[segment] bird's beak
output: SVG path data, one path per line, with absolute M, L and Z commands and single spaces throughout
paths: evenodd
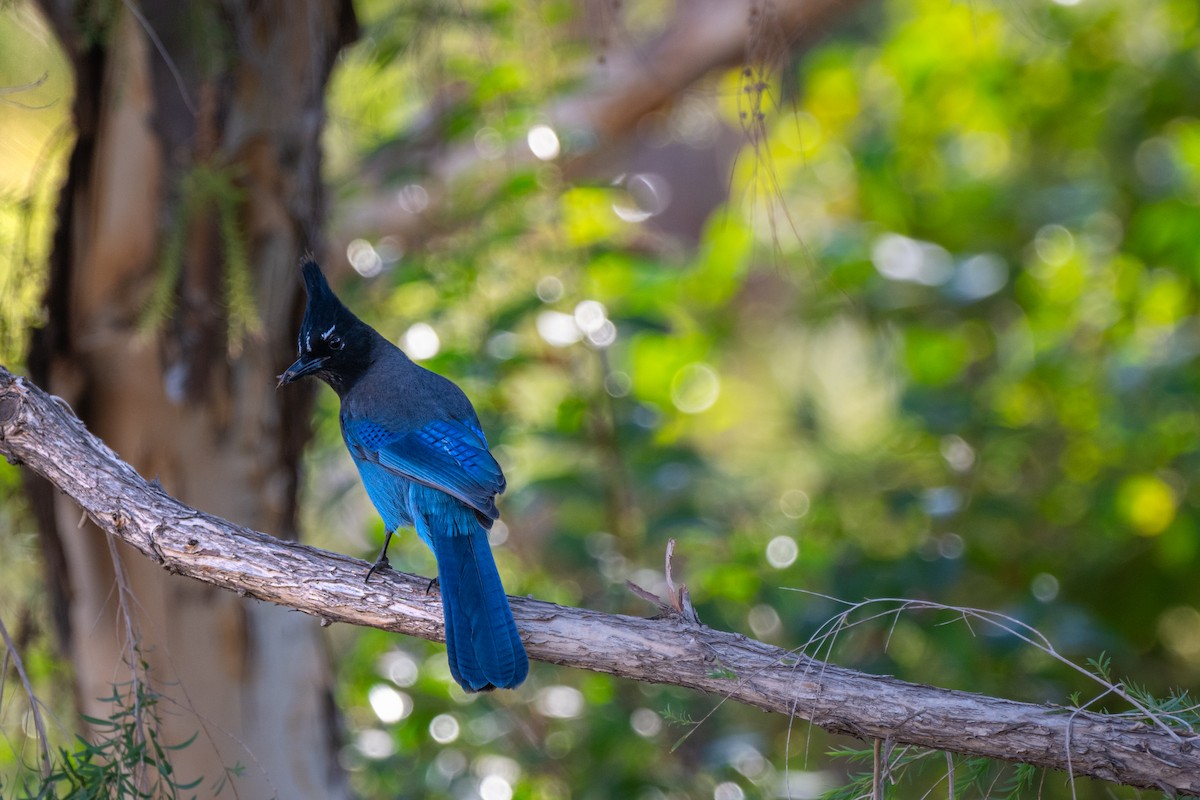
M 319 371 L 327 361 L 327 357 L 302 356 L 278 377 L 279 382 L 277 388 L 295 381 L 302 377 Z

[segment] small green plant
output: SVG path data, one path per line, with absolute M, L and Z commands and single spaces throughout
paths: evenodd
M 844 783 L 831 789 L 822 796 L 824 800 L 862 800 L 869 798 L 891 796 L 891 790 L 903 781 L 920 786 L 918 796 L 933 797 L 939 790 L 950 798 L 977 797 L 992 800 L 1013 800 L 1036 795 L 1036 790 L 1031 793 L 1037 779 L 1046 775 L 1044 769 L 1029 764 L 1010 764 L 985 758 L 962 759 L 940 751 L 913 747 L 881 748 L 869 746 L 861 748 L 846 747 L 830 751 L 829 756 L 843 759 L 856 767 L 867 766 L 868 770 L 852 772 Z M 875 763 L 878 754 L 882 763 Z
M 171 754 L 189 746 L 195 741 L 196 735 L 176 744 L 164 743 L 159 732 L 158 705 L 161 697 L 141 679 L 114 685 L 112 694 L 100 700 L 111 705 L 112 712 L 106 719 L 84 715 L 83 719 L 94 731 L 91 740 L 77 735 L 75 748 L 60 747 L 53 758 L 49 774 L 23 780 L 19 787 L 0 787 L 0 791 L 15 788 L 21 800 L 46 800 L 53 798 L 174 798 L 198 796 L 190 793 L 200 785 L 203 777 L 181 784 L 172 764 Z

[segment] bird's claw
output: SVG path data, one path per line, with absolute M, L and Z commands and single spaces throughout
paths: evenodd
M 437 584 L 440 588 L 439 578 L 435 576 L 429 582 L 425 591 L 425 595 L 429 595 L 433 587 Z
M 368 583 L 371 576 L 379 570 L 391 568 L 390 563 L 386 556 L 381 556 L 377 561 L 372 564 L 364 580 L 364 583 Z

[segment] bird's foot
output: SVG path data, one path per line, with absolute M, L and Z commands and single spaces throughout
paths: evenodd
M 374 562 L 370 568 L 365 578 L 364 583 L 369 582 L 371 576 L 378 571 L 385 569 L 391 569 L 390 562 L 386 556 L 382 556 Z
M 438 576 L 437 578 L 436 576 L 430 580 L 425 591 L 426 595 L 430 594 L 431 591 L 436 584 L 440 587 Z

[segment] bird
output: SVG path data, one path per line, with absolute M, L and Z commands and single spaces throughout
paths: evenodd
M 307 302 L 297 341 L 298 358 L 278 378 L 280 387 L 310 375 L 326 382 L 340 396 L 340 431 L 370 499 L 386 525 L 383 547 L 364 580 L 390 566 L 386 554 L 393 535 L 401 527 L 413 528 L 438 561 L 436 582 L 441 592 L 448 660 L 452 677 L 468 693 L 518 687 L 528 675 L 528 660 L 489 546 L 488 532 L 499 515 L 495 500 L 507 488 L 504 473 L 490 451 L 475 410 L 464 392 L 452 381 L 413 362 L 401 349 L 356 316 L 335 296 L 318 264 L 308 255 L 300 261 Z

